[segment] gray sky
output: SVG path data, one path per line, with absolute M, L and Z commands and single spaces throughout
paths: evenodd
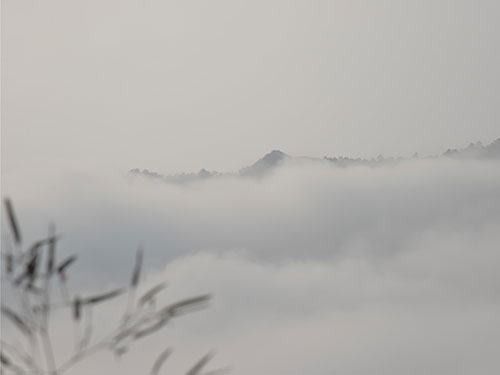
M 408 1 L 293 1 L 277 0 L 255 1 L 227 0 L 196 1 L 130 0 L 44 1 L 2 0 L 2 173 L 31 165 L 38 169 L 82 167 L 125 171 L 133 167 L 148 168 L 166 173 L 201 169 L 233 170 L 249 163 L 275 147 L 292 154 L 366 156 L 440 153 L 449 147 L 462 147 L 473 141 L 489 142 L 498 136 L 500 113 L 500 27 L 498 20 L 500 4 L 497 0 L 465 1 L 458 0 Z

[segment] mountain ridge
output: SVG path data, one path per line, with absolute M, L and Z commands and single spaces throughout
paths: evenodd
M 480 142 L 470 143 L 467 147 L 460 149 L 449 149 L 440 155 L 421 157 L 416 153 L 410 158 L 400 157 L 396 158 L 379 156 L 371 159 L 355 158 L 341 156 L 337 157 L 332 157 L 324 156 L 323 158 L 302 156 L 298 157 L 291 156 L 278 149 L 273 150 L 266 154 L 251 165 L 242 168 L 236 172 L 226 172 L 210 171 L 204 168 L 196 173 L 184 173 L 172 175 L 164 175 L 145 169 L 136 168 L 129 170 L 128 176 L 139 176 L 156 180 L 160 180 L 166 183 L 172 183 L 181 184 L 225 176 L 233 176 L 245 178 L 263 178 L 270 174 L 278 167 L 288 161 L 296 161 L 323 162 L 331 163 L 338 167 L 363 166 L 377 166 L 388 165 L 407 160 L 416 159 L 427 159 L 448 158 L 462 160 L 472 159 L 489 160 L 496 160 L 500 161 L 500 137 L 489 144 L 485 146 Z

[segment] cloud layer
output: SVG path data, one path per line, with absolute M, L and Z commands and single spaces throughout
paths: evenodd
M 38 176 L 11 176 L 9 188 L 28 238 L 44 234 L 48 218 L 55 220 L 64 236 L 63 251 L 80 253 L 80 260 L 71 281 L 75 288 L 87 290 L 128 281 L 136 245 L 146 248 L 147 285 L 166 278 L 172 285 L 165 294 L 167 299 L 209 292 L 215 296 L 210 309 L 179 320 L 117 364 L 104 355 L 78 369 L 82 374 L 99 369 L 117 369 L 120 374 L 131 374 L 155 355 L 161 346 L 174 345 L 176 355 L 168 365 L 180 371 L 213 347 L 219 351 L 213 366 L 231 365 L 237 374 L 451 374 L 489 374 L 498 371 L 497 347 L 500 323 L 500 255 L 497 249 L 500 242 L 500 166 L 499 162 L 434 159 L 406 161 L 393 166 L 340 168 L 317 163 L 285 164 L 263 179 L 241 179 L 228 177 L 181 186 L 73 172 L 61 185 L 57 179 L 43 178 L 36 197 L 28 181 Z M 113 316 L 113 308 L 100 314 Z

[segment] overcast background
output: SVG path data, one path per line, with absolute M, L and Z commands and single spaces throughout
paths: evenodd
M 62 235 L 60 255 L 80 254 L 69 281 L 83 295 L 127 282 L 138 245 L 146 249 L 144 288 L 160 280 L 169 280 L 165 300 L 209 292 L 215 296 L 208 310 L 183 318 L 118 362 L 110 355 L 99 356 L 77 368 L 74 374 L 102 373 L 127 375 L 147 371 L 156 354 L 165 346 L 174 346 L 175 354 L 164 370 L 181 373 L 212 347 L 218 352 L 211 368 L 229 365 L 235 374 L 469 375 L 499 373 L 500 338 L 500 163 L 496 160 L 413 159 L 387 166 L 338 168 L 329 163 L 285 163 L 263 179 L 227 177 L 184 185 L 165 184 L 125 175 L 132 168 L 146 168 L 164 174 L 207 170 L 236 171 L 276 148 L 293 155 L 359 157 L 434 155 L 478 141 L 487 144 L 500 136 L 500 3 L 496 1 L 280 1 L 44 0 L 3 0 L 2 5 L 2 195 L 13 199 L 26 243 L 44 236 L 51 221 Z M 54 333 L 56 347 L 65 352 L 69 323 L 59 314 Z M 120 307 L 118 303 L 96 312 L 106 330 Z
M 360 156 L 428 154 L 478 141 L 488 142 L 497 137 L 500 114 L 500 27 L 498 21 L 500 6 L 497 0 L 367 1 L 297 1 L 277 0 L 255 1 L 229 0 L 198 1 L 170 0 L 99 0 L 77 1 L 55 0 L 6 0 L 2 2 L 2 164 L 4 172 L 34 164 L 41 168 L 61 168 L 61 164 L 122 169 L 143 167 L 167 173 L 204 168 L 223 170 L 239 168 L 275 147 L 294 155 L 338 155 Z

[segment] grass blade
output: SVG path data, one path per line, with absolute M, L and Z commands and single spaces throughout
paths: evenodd
M 210 352 L 207 354 L 198 361 L 186 374 L 187 375 L 195 375 L 199 374 L 205 365 L 210 361 L 213 356 L 213 352 Z
M 139 306 L 142 306 L 152 299 L 161 291 L 166 288 L 167 284 L 164 282 L 157 285 L 150 289 L 139 298 L 138 303 Z
M 53 225 L 50 225 L 49 228 L 48 246 L 47 263 L 47 275 L 50 277 L 54 268 L 55 256 L 55 250 L 56 238 L 54 233 L 55 229 Z
M 134 333 L 134 337 L 135 339 L 139 339 L 155 332 L 164 326 L 169 322 L 169 318 L 167 314 L 166 316 L 161 317 L 160 319 L 150 326 Z
M 2 314 L 3 314 L 19 329 L 28 336 L 32 337 L 33 336 L 33 332 L 32 331 L 28 325 L 21 316 L 20 316 L 12 310 L 5 306 L 2 306 L 1 309 Z
M 81 315 L 81 299 L 78 297 L 77 296 L 74 300 L 73 305 L 73 317 L 75 321 L 78 321 L 80 319 Z
M 120 288 L 103 294 L 87 298 L 82 301 L 83 304 L 94 304 L 99 303 L 103 301 L 108 300 L 117 296 L 118 296 L 124 292 L 124 288 Z
M 4 204 L 6 208 L 9 221 L 12 232 L 16 243 L 20 244 L 21 242 L 21 235 L 20 230 L 18 225 L 13 207 L 13 206 L 10 199 L 9 198 L 5 198 L 4 200 Z
M 66 268 L 74 262 L 77 258 L 77 256 L 73 255 L 63 261 L 57 268 L 57 272 L 60 274 L 64 272 Z
M 139 282 L 142 264 L 143 256 L 143 252 L 141 248 L 137 252 L 136 257 L 136 261 L 133 272 L 131 282 L 131 286 L 132 288 L 136 288 Z
M 151 375 L 157 375 L 167 358 L 171 355 L 172 351 L 172 349 L 168 348 L 167 349 L 160 353 L 160 354 L 155 361 L 153 366 L 151 370 Z
M 206 303 L 210 300 L 211 296 L 209 294 L 200 296 L 184 300 L 181 301 L 166 307 L 165 310 L 170 316 L 176 316 L 199 309 L 205 307 Z

